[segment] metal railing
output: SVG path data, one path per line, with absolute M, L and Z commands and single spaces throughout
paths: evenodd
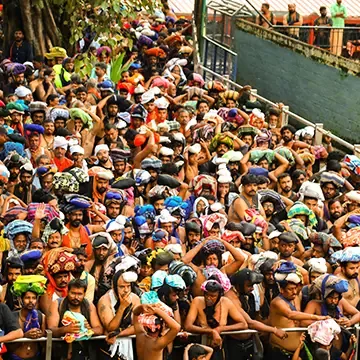
M 349 150 L 356 155 L 360 157 L 360 144 L 352 144 L 333 134 L 329 131 L 323 128 L 323 123 L 314 123 L 302 117 L 295 113 L 290 111 L 289 106 L 286 105 L 280 108 L 278 104 L 258 94 L 256 89 L 252 89 L 250 94 L 260 102 L 265 104 L 268 106 L 278 108 L 282 114 L 282 126 L 288 124 L 290 120 L 295 124 L 300 124 L 303 126 L 311 126 L 315 131 L 315 145 L 321 145 L 324 135 L 329 137 L 338 145 Z M 193 54 L 194 58 L 194 66 L 195 72 L 202 74 L 205 81 L 217 79 L 227 86 L 230 89 L 241 90 L 243 86 L 233 81 L 227 76 L 220 74 L 204 65 L 199 57 L 198 38 L 195 25 L 193 21 L 193 42 L 194 50 Z M 221 48 L 222 44 L 213 43 Z M 205 59 L 204 62 L 206 64 Z
M 32 342 L 36 343 L 41 342 L 46 342 L 45 360 L 52 360 L 52 346 L 53 342 L 64 342 L 63 338 L 53 338 L 51 330 L 46 330 L 46 337 L 42 337 L 38 339 L 21 338 L 12 341 L 6 342 L 7 344 L 12 343 L 24 343 Z M 249 334 L 258 337 L 260 333 L 256 330 L 248 329 L 249 330 L 230 331 L 226 331 L 221 333 L 222 336 L 232 335 Z M 207 336 L 202 336 L 201 334 L 197 334 L 185 332 L 181 332 L 176 336 L 180 337 L 186 335 L 189 337 L 193 336 L 201 336 L 201 341 L 202 344 L 206 344 Z M 283 328 L 282 330 L 286 332 L 307 332 L 307 328 L 297 327 L 299 328 Z M 101 335 L 92 337 L 86 341 L 106 340 L 106 335 Z M 360 327 L 357 325 L 346 330 L 355 330 L 356 337 L 359 341 Z M 356 351 L 354 359 L 358 359 L 358 341 L 356 347 Z M 135 334 L 130 336 L 123 337 L 123 339 L 127 339 L 136 338 Z
M 352 59 L 360 58 L 360 27 L 352 27 L 336 28 L 329 26 L 310 26 L 306 25 L 302 26 L 294 26 L 272 25 L 271 28 L 283 34 L 294 38 L 298 40 L 331 52 L 335 55 L 341 56 Z

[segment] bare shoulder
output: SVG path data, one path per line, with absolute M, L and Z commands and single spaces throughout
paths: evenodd
M 109 306 L 110 306 L 110 301 L 108 293 L 106 293 L 100 298 L 98 303 L 97 306 L 98 310 L 100 311 Z

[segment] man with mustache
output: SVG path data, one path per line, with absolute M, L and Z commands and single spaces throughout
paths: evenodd
M 328 203 L 329 219 L 330 217 L 329 221 L 331 222 L 330 226 L 331 225 L 338 219 L 344 215 L 345 213 L 344 209 L 341 203 L 338 199 L 330 199 Z
M 250 209 L 254 209 L 258 211 L 266 219 L 266 215 L 260 201 L 259 197 L 257 193 L 257 176 L 250 174 L 246 174 L 241 180 L 242 190 L 238 198 L 235 199 L 231 205 L 229 211 L 229 217 L 228 221 L 231 222 L 239 223 L 245 219 L 246 210 Z
M 51 306 L 50 311 L 50 315 L 48 318 L 48 327 L 53 333 L 53 337 L 75 336 L 75 334 L 83 333 L 85 327 L 87 330 L 87 336 L 95 336 L 103 334 L 103 329 L 97 313 L 95 305 L 89 302 L 85 297 L 87 287 L 84 280 L 74 279 L 68 283 L 68 293 L 66 297 L 60 301 L 54 301 Z M 71 358 L 82 359 L 86 359 L 90 351 L 91 342 L 85 341 L 80 342 L 76 341 L 71 343 L 71 349 L 63 345 L 59 349 L 59 353 L 61 350 L 61 355 L 55 358 L 63 358 L 60 356 L 69 356 L 68 353 L 70 350 L 72 354 Z M 63 324 L 62 319 L 70 313 L 73 319 L 69 325 Z
M 40 275 L 30 276 L 25 275 L 17 278 L 13 286 L 13 291 L 17 296 L 21 297 L 22 303 L 22 307 L 19 311 L 15 311 L 14 316 L 20 327 L 23 330 L 25 338 L 33 339 L 37 339 L 45 335 L 46 322 L 45 321 L 45 316 L 41 311 L 37 310 L 38 297 L 45 292 L 45 288 L 46 278 Z M 8 348 L 11 358 L 32 360 L 37 359 L 40 353 L 40 344 L 36 342 L 25 342 L 27 343 L 8 344 Z

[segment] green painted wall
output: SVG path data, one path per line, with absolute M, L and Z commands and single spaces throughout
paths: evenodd
M 360 143 L 360 78 L 352 75 L 348 75 L 338 68 L 321 63 L 321 59 L 316 61 L 298 52 L 240 29 L 234 29 L 235 49 L 238 55 L 237 74 L 237 82 L 241 84 L 248 84 L 257 89 L 259 94 L 275 102 L 281 102 L 290 106 L 290 110 L 315 123 L 323 123 L 325 129 L 330 130 L 335 134 L 353 143 Z

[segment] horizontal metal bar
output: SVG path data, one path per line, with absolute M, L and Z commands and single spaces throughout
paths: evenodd
M 323 29 L 327 30 L 332 29 L 343 29 L 344 31 L 349 30 L 355 30 L 359 32 L 360 34 L 360 27 L 341 27 L 323 26 L 305 25 L 300 26 L 286 25 L 272 25 L 272 28 L 290 28 L 309 29 L 317 29 L 315 30 Z
M 237 53 L 234 52 L 228 48 L 222 45 L 218 42 L 215 41 L 207 36 L 203 36 L 203 37 L 205 40 L 210 42 L 220 48 L 234 56 L 237 56 Z
M 47 338 L 45 337 L 40 337 L 42 338 L 35 339 L 25 338 L 21 338 L 14 340 L 6 342 L 7 343 L 15 343 L 32 342 L 46 342 L 47 340 Z

